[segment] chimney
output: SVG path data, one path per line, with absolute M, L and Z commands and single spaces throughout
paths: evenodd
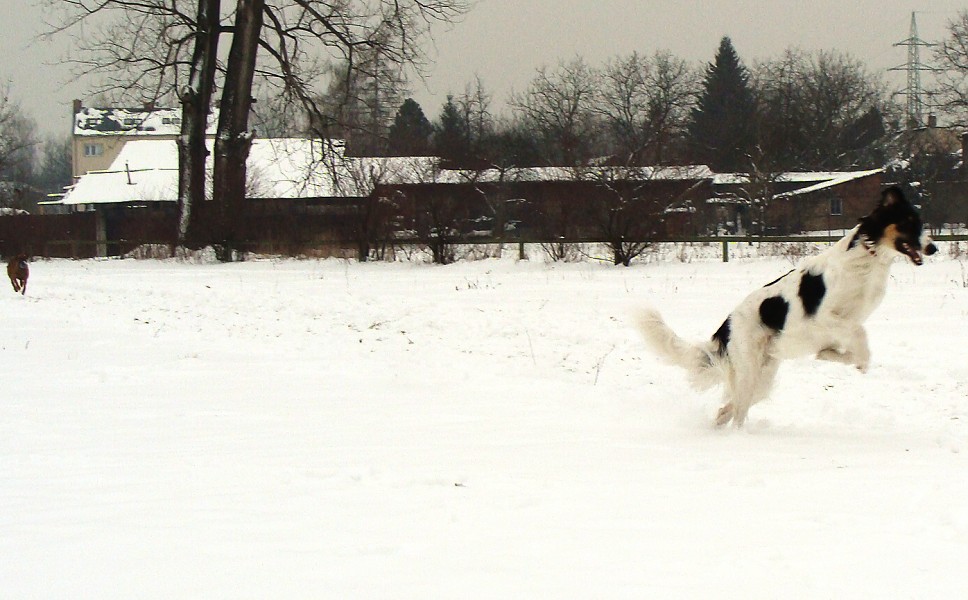
M 150 101 L 148 102 L 144 102 L 143 104 L 143 108 L 145 112 L 149 112 L 154 111 L 156 107 L 154 101 Z
M 78 99 L 74 99 L 73 102 L 73 114 L 75 115 L 82 111 L 83 106 L 82 104 L 82 100 Z
M 937 116 L 931 113 L 928 117 L 928 125 L 927 125 L 929 129 L 932 129 L 937 127 Z

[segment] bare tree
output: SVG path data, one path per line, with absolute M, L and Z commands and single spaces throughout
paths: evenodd
M 115 101 L 150 102 L 159 100 L 176 101 L 179 95 L 179 90 L 186 82 L 194 41 L 196 7 L 204 3 L 200 0 L 43 0 L 52 18 L 50 34 L 75 33 L 75 51 L 71 59 L 73 76 L 88 80 L 91 95 L 102 95 Z
M 752 85 L 757 108 L 752 119 L 753 144 L 746 152 L 741 173 L 745 180 L 737 186 L 737 206 L 744 206 L 743 213 L 736 216 L 737 223 L 742 216 L 746 216 L 745 228 L 758 233 L 768 233 L 771 228 L 792 226 L 784 223 L 766 223 L 768 208 L 782 188 L 783 175 L 789 171 L 847 169 L 883 165 L 883 156 L 878 150 L 884 142 L 885 132 L 881 110 L 885 103 L 884 86 L 877 77 L 867 72 L 863 64 L 848 55 L 837 52 L 821 51 L 812 54 L 790 47 L 778 57 L 758 64 L 753 69 Z
M 883 142 L 884 127 L 881 115 L 885 102 L 885 89 L 881 80 L 867 71 L 861 62 L 843 53 L 826 51 L 809 54 L 796 49 L 788 49 L 778 58 L 758 65 L 754 72 L 754 88 L 757 96 L 756 141 L 760 166 L 769 161 L 784 169 L 843 169 L 872 165 L 860 163 L 874 156 L 867 150 L 873 145 Z
M 487 90 L 480 76 L 475 76 L 474 81 L 466 85 L 464 92 L 456 98 L 456 102 L 461 112 L 462 119 L 466 126 L 466 136 L 471 150 L 471 154 L 478 158 L 488 160 L 484 155 L 486 142 L 495 134 L 495 123 L 491 108 L 492 96 Z
M 948 22 L 946 36 L 935 50 L 934 62 L 938 72 L 935 94 L 935 99 L 938 105 L 953 121 L 957 125 L 964 127 L 968 124 L 968 10 L 962 10 L 957 17 Z
M 593 185 L 593 191 L 588 194 L 588 211 L 583 220 L 593 236 L 604 241 L 611 252 L 613 264 L 626 266 L 649 249 L 663 230 L 667 212 L 674 208 L 685 208 L 690 192 L 700 183 L 689 180 L 690 167 L 593 166 L 576 173 L 576 178 Z
M 222 253 L 221 260 L 231 260 L 230 254 L 237 249 L 240 241 L 237 223 L 244 210 L 242 204 L 245 198 L 246 164 L 253 137 L 248 125 L 252 100 L 253 81 L 263 19 L 264 0 L 238 0 L 231 47 L 227 62 L 229 66 L 221 96 L 220 112 L 214 149 L 213 194 L 219 211 L 216 249 Z
M 181 131 L 177 141 L 179 162 L 178 199 L 180 213 L 176 235 L 179 243 L 185 243 L 191 222 L 192 208 L 205 199 L 206 165 L 206 134 L 218 69 L 218 41 L 223 30 L 220 0 L 65 0 L 61 2 L 48 1 L 48 5 L 60 19 L 54 26 L 55 32 L 79 29 L 89 21 L 96 26 L 78 39 L 78 57 L 74 59 L 75 75 L 92 79 L 92 92 L 116 100 L 138 100 L 144 102 L 180 102 L 182 107 Z
M 248 125 L 253 83 L 256 76 L 284 91 L 284 96 L 310 114 L 310 123 L 330 124 L 341 115 L 328 114 L 319 103 L 316 88 L 327 71 L 323 66 L 335 60 L 347 63 L 346 73 L 356 73 L 367 61 L 356 60 L 368 52 L 391 65 L 419 65 L 423 55 L 423 45 L 434 23 L 452 21 L 470 6 L 462 0 L 343 0 L 326 4 L 311 0 L 286 0 L 266 5 L 263 0 L 237 0 L 234 4 L 233 47 L 223 68 L 222 92 L 214 191 L 216 204 L 237 202 L 244 189 L 246 153 L 253 134 Z M 217 69 L 217 37 L 227 31 L 230 14 L 219 13 L 220 4 L 212 0 L 124 0 L 49 0 L 48 4 L 66 15 L 56 28 L 60 32 L 99 17 L 110 23 L 83 46 L 81 72 L 107 74 L 103 88 L 120 94 L 178 98 L 203 106 L 210 75 Z M 194 154 L 191 169 L 200 171 L 198 154 Z M 193 172 L 181 176 L 186 185 L 197 175 Z M 222 206 L 222 215 L 236 214 Z
M 43 143 L 39 168 L 34 170 L 33 183 L 42 191 L 49 193 L 62 193 L 66 187 L 72 183 L 72 140 L 68 134 L 56 137 L 48 137 Z
M 34 167 L 34 150 L 37 145 L 36 125 L 34 121 L 26 116 L 19 102 L 12 97 L 10 84 L 2 84 L 0 88 L 0 179 L 7 181 L 26 182 L 30 177 Z
M 357 259 L 361 262 L 386 259 L 392 247 L 393 234 L 398 224 L 400 208 L 393 197 L 382 192 L 380 187 L 392 180 L 396 175 L 393 171 L 391 162 L 386 160 L 351 158 L 333 151 L 326 151 L 324 155 L 325 171 L 331 178 L 330 182 L 339 195 L 355 199 L 352 218 L 348 221 L 346 233 L 357 245 Z
M 181 134 L 178 139 L 179 173 L 178 197 L 180 210 L 177 237 L 179 243 L 183 245 L 187 241 L 193 206 L 205 200 L 207 146 L 206 133 L 216 79 L 218 43 L 221 31 L 220 16 L 220 0 L 198 0 L 198 11 L 194 24 L 194 39 L 187 83 L 179 95 L 182 106 Z
M 696 76 L 683 61 L 666 52 L 659 52 L 648 58 L 637 53 L 613 58 L 603 67 L 596 111 L 608 126 L 618 163 L 629 165 L 662 164 L 670 158 L 668 150 L 684 132 L 690 107 L 693 101 L 698 83 Z
M 407 84 L 403 69 L 404 65 L 391 61 L 384 51 L 387 41 L 385 35 L 376 38 L 373 44 L 360 46 L 355 51 L 353 57 L 339 64 L 335 69 L 325 98 L 326 116 L 330 122 L 335 124 L 342 135 L 347 141 L 349 154 L 360 156 L 384 156 L 387 151 L 390 125 L 407 92 Z
M 524 93 L 512 94 L 509 104 L 518 114 L 525 127 L 541 140 L 549 164 L 564 165 L 580 165 L 592 158 L 600 148 L 599 129 L 596 122 L 595 103 L 599 82 L 599 74 L 580 57 L 568 62 L 560 62 L 555 69 L 540 67 Z

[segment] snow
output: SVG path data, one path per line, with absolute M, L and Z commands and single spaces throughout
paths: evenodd
M 787 172 L 776 175 L 776 182 L 802 183 L 826 182 L 843 178 L 847 181 L 854 178 L 866 176 L 882 170 L 881 168 L 869 171 L 851 171 Z M 716 173 L 714 177 L 714 185 L 740 184 L 749 183 L 749 175 L 745 173 Z
M 458 184 L 473 182 L 524 181 L 566 181 L 637 177 L 647 180 L 687 180 L 712 178 L 712 173 L 707 166 L 622 168 L 614 167 L 596 167 L 582 170 L 560 167 L 517 168 L 502 172 L 495 169 L 472 171 L 439 169 L 439 158 L 426 156 L 345 158 L 342 139 L 324 141 L 299 138 L 254 139 L 247 163 L 248 196 L 254 198 L 313 198 L 369 196 L 375 184 L 429 183 Z M 176 140 L 167 139 L 140 139 L 126 142 L 108 170 L 90 172 L 82 176 L 62 202 L 69 205 L 155 201 L 172 202 L 177 201 L 178 161 Z M 212 163 L 207 164 L 210 186 Z M 207 140 L 210 155 L 214 140 Z
M 442 170 L 434 181 L 444 183 L 519 181 L 526 182 L 549 181 L 567 181 L 656 180 L 688 181 L 692 180 L 713 179 L 715 175 L 707 165 L 688 165 L 684 166 L 623 167 L 619 166 L 564 167 L 519 167 L 503 170 L 496 169 L 470 170 Z
M 370 194 L 374 180 L 389 182 L 430 181 L 438 160 L 430 157 L 343 158 L 341 140 L 322 141 L 299 138 L 254 139 L 247 163 L 248 196 L 254 198 L 303 198 L 350 197 Z M 176 140 L 131 140 L 124 145 L 108 170 L 90 172 L 80 178 L 62 203 L 71 205 L 152 201 L 177 202 L 178 160 Z M 211 183 L 212 163 L 210 159 L 207 165 L 209 187 Z M 212 153 L 214 140 L 207 140 L 208 150 Z
M 883 172 L 883 169 L 878 168 L 872 170 L 852 172 L 839 175 L 835 178 L 789 192 L 778 194 L 773 197 L 777 199 L 796 196 L 816 192 L 859 179 Z
M 785 363 L 770 401 L 753 407 L 746 430 L 712 428 L 718 397 L 689 390 L 683 374 L 657 363 L 629 324 L 634 308 L 654 304 L 683 336 L 707 337 L 746 293 L 790 269 L 787 258 L 735 258 L 725 265 L 710 253 L 670 250 L 627 269 L 591 262 L 567 264 L 491 259 L 448 265 L 266 260 L 227 265 L 170 261 L 101 260 L 33 262 L 28 295 L 0 294 L 3 400 L 0 404 L 0 588 L 6 598 L 819 598 L 953 598 L 968 595 L 968 397 L 968 370 L 962 350 L 968 334 L 968 289 L 964 263 L 940 253 L 923 267 L 895 264 L 885 302 L 868 322 L 874 361 L 866 376 L 840 364 L 804 360 Z

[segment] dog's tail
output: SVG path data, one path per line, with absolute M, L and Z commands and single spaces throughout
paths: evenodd
M 715 339 L 699 344 L 693 344 L 681 338 L 665 323 L 658 312 L 653 309 L 646 309 L 637 315 L 638 328 L 648 344 L 659 357 L 669 363 L 686 369 L 689 375 L 690 382 L 696 389 L 705 390 L 722 382 L 724 373 L 722 368 L 726 359 L 724 350 L 720 346 L 720 342 Z

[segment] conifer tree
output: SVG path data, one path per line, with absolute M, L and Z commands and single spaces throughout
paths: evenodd
M 401 105 L 389 130 L 389 145 L 390 153 L 396 155 L 410 156 L 427 155 L 430 150 L 430 137 L 433 132 L 433 128 L 419 104 L 409 97 Z
M 688 127 L 688 134 L 692 157 L 695 162 L 709 165 L 713 169 L 720 172 L 745 172 L 749 167 L 749 157 L 754 145 L 754 129 L 753 125 L 756 109 L 755 100 L 748 74 L 733 46 L 729 37 L 723 37 L 713 63 L 707 65 L 702 88 L 697 104 L 693 109 Z
M 453 96 L 448 95 L 446 103 L 442 107 L 438 124 L 435 129 L 434 142 L 435 153 L 443 159 L 457 164 L 467 159 L 470 153 L 470 142 L 467 122 L 460 109 L 455 102 Z

